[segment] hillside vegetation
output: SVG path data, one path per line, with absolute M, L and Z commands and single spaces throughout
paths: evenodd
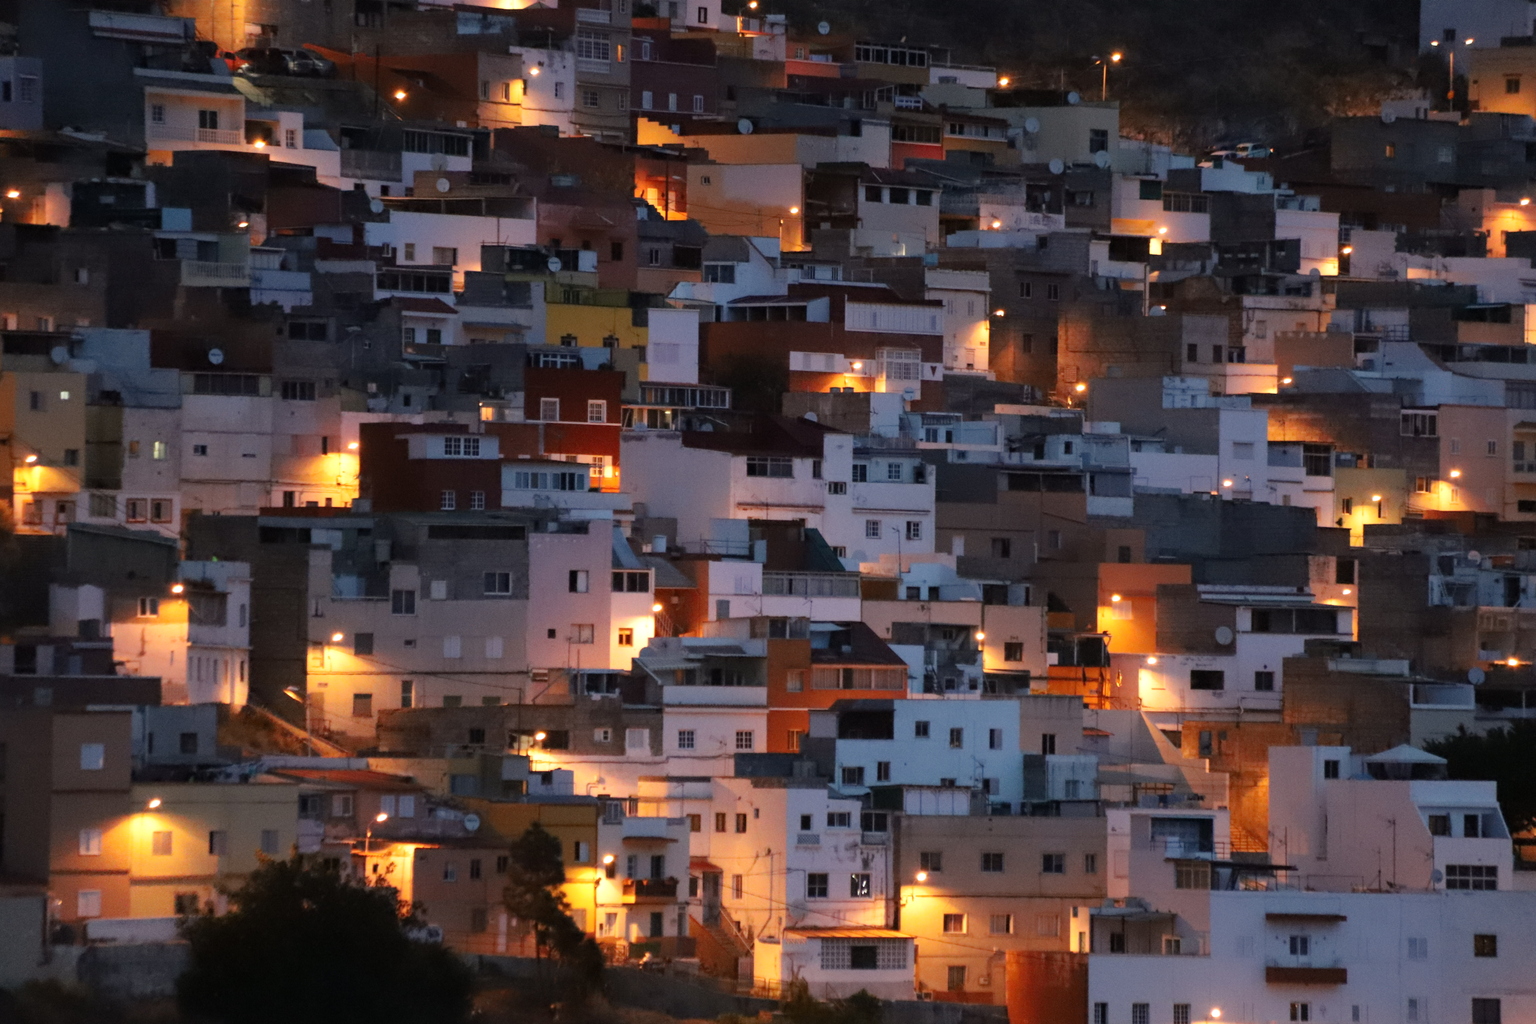
M 1093 56 L 1120 49 L 1124 62 L 1110 71 L 1110 97 L 1123 99 L 1125 133 L 1192 149 L 1237 137 L 1276 140 L 1318 124 L 1334 114 L 1373 112 L 1381 94 L 1412 84 L 1417 20 L 1417 0 L 1286 0 L 828 0 L 773 0 L 769 9 L 784 8 L 795 28 L 809 31 L 823 18 L 837 31 L 951 48 L 953 62 L 995 65 L 1021 86 L 1078 89 L 1087 99 L 1099 96 L 1101 70 L 1093 65 Z

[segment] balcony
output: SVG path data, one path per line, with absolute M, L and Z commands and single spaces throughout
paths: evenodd
M 622 904 L 658 902 L 675 902 L 677 893 L 677 880 L 673 878 L 665 879 L 630 879 L 623 882 Z
M 889 844 L 889 834 L 884 832 L 866 832 L 861 832 L 860 844 L 864 846 L 885 846 Z
M 181 265 L 181 284 L 185 287 L 249 287 L 252 281 L 249 263 L 230 263 L 196 260 L 182 260 Z
M 1309 965 L 1305 966 L 1291 965 L 1266 964 L 1265 979 L 1267 984 L 1312 985 L 1347 985 L 1347 969 L 1334 962 L 1326 966 L 1318 965 Z
M 146 136 L 148 140 L 172 141 L 232 145 L 242 145 L 246 142 L 244 130 L 216 129 L 193 127 L 184 127 L 152 123 L 147 127 Z

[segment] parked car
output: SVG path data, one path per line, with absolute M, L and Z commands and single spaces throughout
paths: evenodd
M 266 48 L 246 48 L 236 52 L 237 71 L 247 75 L 280 75 L 289 73 L 287 60 L 281 50 Z
M 1224 145 L 1210 151 L 1209 156 L 1240 160 L 1247 159 L 1263 159 L 1272 156 L 1272 150 L 1264 144 L 1253 142 L 1245 142 Z

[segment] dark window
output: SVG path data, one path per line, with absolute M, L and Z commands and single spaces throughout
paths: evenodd
M 1473 948 L 1475 957 L 1498 957 L 1498 936 L 1494 934 L 1474 934 Z
M 1462 890 L 1489 891 L 1498 889 L 1498 867 L 1493 865 L 1452 865 L 1446 867 L 1445 887 L 1449 890 Z
M 1340 761 L 1333 759 L 1323 761 L 1323 777 L 1326 779 L 1338 779 L 1340 770 Z
M 1339 584 L 1352 585 L 1357 582 L 1357 563 L 1356 559 L 1338 558 L 1336 562 L 1335 582 Z
M 1192 670 L 1190 674 L 1190 689 L 1195 690 L 1210 690 L 1215 691 L 1224 690 L 1224 670 Z
M 981 857 L 981 871 L 988 873 L 1001 873 L 1004 869 L 1004 854 L 1000 852 L 982 852 Z
M 1273 671 L 1265 670 L 1259 670 L 1254 672 L 1254 690 L 1262 692 L 1274 691 L 1275 674 Z
M 1471 1000 L 1472 1006 L 1472 1024 L 1502 1024 L 1501 1015 L 1501 1000 L 1497 998 L 1474 998 Z
M 179 745 L 180 753 L 184 754 L 193 755 L 197 754 L 199 745 L 197 732 L 182 732 L 179 737 Z
M 354 655 L 361 656 L 371 656 L 374 652 L 374 633 L 356 633 L 353 639 Z
M 828 894 L 828 873 L 807 873 L 806 878 L 806 898 L 826 898 Z
M 877 969 L 878 965 L 877 947 L 872 945 L 855 945 L 849 947 L 849 969 L 863 969 L 872 970 Z M 1498 1019 L 1487 1022 L 1474 1021 L 1474 1024 L 1499 1024 Z M 1491 1001 L 1497 1004 L 1497 999 Z
M 1044 853 L 1042 857 L 1041 873 L 1050 874 L 1065 874 L 1065 854 L 1059 853 Z

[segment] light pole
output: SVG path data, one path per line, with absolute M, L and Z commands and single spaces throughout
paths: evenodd
M 1455 102 L 1455 57 L 1456 49 L 1453 40 L 1447 40 L 1446 51 L 1448 55 L 1449 73 L 1447 99 L 1450 106 L 1454 110 Z M 1464 40 L 1463 45 L 1469 47 L 1476 41 L 1471 36 Z M 1442 43 L 1438 40 L 1432 40 L 1429 44 L 1433 47 L 1439 47 Z
M 365 847 L 364 851 L 365 867 L 365 877 L 367 872 L 367 859 L 369 855 L 371 844 L 371 836 L 374 824 L 382 824 L 388 820 L 390 815 L 382 811 L 375 815 L 365 829 Z
M 1107 77 L 1109 66 L 1113 64 L 1118 64 L 1123 58 L 1123 53 L 1115 50 L 1107 58 L 1097 56 L 1093 58 L 1095 64 L 1101 66 L 1101 102 L 1107 100 Z

